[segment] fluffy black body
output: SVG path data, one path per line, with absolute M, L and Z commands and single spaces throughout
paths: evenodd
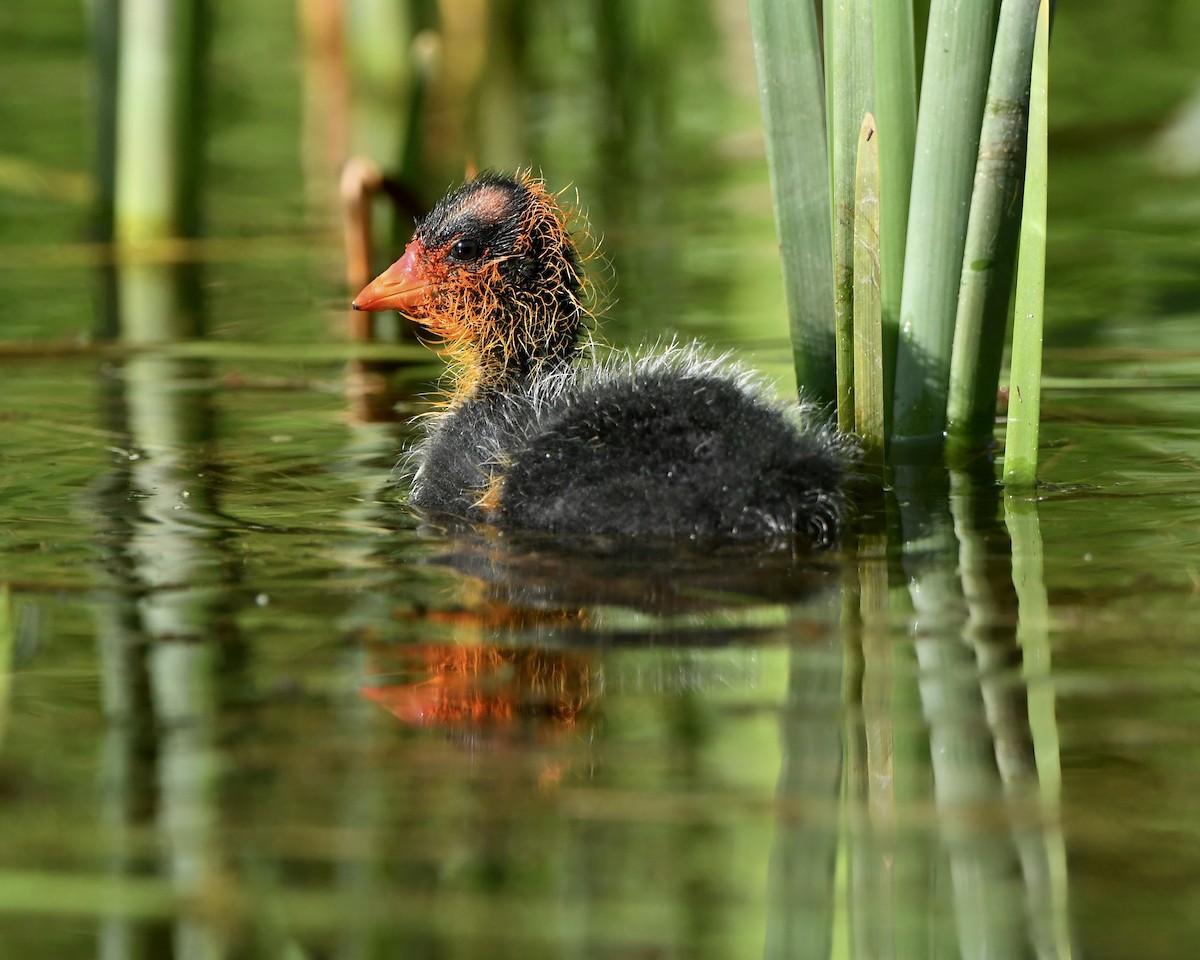
M 775 403 L 750 377 L 692 349 L 673 348 L 657 355 L 565 370 L 518 390 L 470 397 L 436 421 L 414 455 L 418 465 L 410 498 L 412 505 L 510 529 L 571 534 L 603 534 L 745 540 L 790 536 L 827 546 L 836 540 L 843 507 L 842 484 L 848 444 L 818 421 L 803 422 L 807 409 Z

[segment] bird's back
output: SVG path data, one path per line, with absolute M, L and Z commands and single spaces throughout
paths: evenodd
M 837 535 L 846 444 L 818 421 L 803 422 L 804 411 L 773 402 L 745 376 L 690 348 L 672 348 L 661 354 L 584 367 L 534 385 L 525 394 L 469 400 L 439 422 L 424 445 L 411 503 L 512 529 L 578 534 L 654 535 L 671 537 L 756 539 L 799 535 L 816 544 L 830 544 Z

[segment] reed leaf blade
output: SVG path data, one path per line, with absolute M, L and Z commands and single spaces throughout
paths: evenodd
M 904 269 L 894 408 L 893 444 L 921 460 L 940 450 L 946 412 L 950 359 L 966 229 L 991 53 L 996 29 L 999 0 L 935 0 L 931 8 L 918 119 Z
M 950 461 L 961 461 L 991 445 L 994 432 L 996 397 L 1015 263 L 1026 150 L 1030 77 L 1039 0 L 1002 0 L 998 30 L 975 174 L 952 353 L 947 416 L 947 451 Z
M 855 190 L 853 286 L 854 350 L 854 426 L 864 448 L 864 466 L 882 475 L 885 434 L 882 325 L 880 272 L 881 264 L 880 144 L 874 117 L 868 113 L 862 123 L 858 143 Z
M 1032 487 L 1036 481 L 1037 456 L 1040 416 L 1048 168 L 1047 164 L 1049 0 L 1040 0 L 1033 59 L 1029 109 L 1029 131 L 1026 170 L 1026 179 L 1018 257 L 1008 417 L 1005 448 L 1005 485 L 1011 488 Z
M 917 107 L 913 0 L 876 0 L 873 13 L 873 54 L 875 85 L 875 114 L 879 155 L 879 192 L 881 197 L 879 229 L 881 302 L 883 333 L 883 365 L 887 431 L 891 428 L 891 399 L 894 394 L 894 381 L 910 192 L 912 179 Z
M 832 51 L 829 65 L 831 161 L 834 307 L 838 387 L 837 404 L 839 430 L 854 430 L 854 338 L 856 181 L 861 128 L 864 116 L 872 112 L 874 97 L 872 14 L 870 0 L 837 0 L 827 7 L 827 47 Z
M 772 191 L 797 380 L 806 393 L 819 402 L 832 404 L 836 398 L 832 252 L 830 228 L 830 191 L 821 44 L 815 8 L 811 2 L 776 3 L 771 0 L 750 0 L 749 7 Z

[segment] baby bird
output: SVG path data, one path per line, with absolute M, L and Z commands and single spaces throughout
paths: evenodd
M 443 409 L 430 420 L 412 458 L 416 466 L 409 501 L 415 507 L 515 531 L 746 541 L 790 537 L 821 547 L 835 543 L 844 509 L 843 481 L 854 448 L 803 404 L 777 402 L 753 376 L 693 345 L 585 362 L 580 356 L 587 310 L 583 269 L 568 226 L 570 217 L 538 178 L 487 173 L 465 183 L 443 198 L 418 226 L 402 257 L 366 287 L 352 303 L 358 311 L 398 310 L 423 326 L 455 360 L 453 388 Z

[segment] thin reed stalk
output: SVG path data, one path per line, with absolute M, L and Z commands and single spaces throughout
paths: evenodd
M 1040 417 L 1043 316 L 1044 302 L 1047 184 L 1049 0 L 1041 0 L 1036 29 L 1029 108 L 1029 129 L 1025 190 L 1020 236 L 1015 299 L 1013 344 L 1005 454 L 1005 485 L 1011 488 L 1032 487 L 1036 482 L 1037 457 Z
M 963 264 L 951 364 L 947 416 L 947 456 L 957 462 L 991 446 L 994 432 L 997 388 L 1006 331 L 1020 221 L 1020 203 L 1024 180 L 1030 79 L 1039 0 L 1002 0 L 998 29 L 979 148 Z
M 879 193 L 882 198 L 879 213 L 879 241 L 884 391 L 885 436 L 891 432 L 891 399 L 893 395 L 906 239 L 916 126 L 917 106 L 913 0 L 875 0 L 873 12 L 873 53 L 875 88 L 875 116 L 879 155 Z
M 893 449 L 899 445 L 904 457 L 940 451 L 946 411 L 951 349 L 967 222 L 990 59 L 996 29 L 999 0 L 934 0 L 931 9 L 917 129 L 901 303 L 901 323 L 895 383 Z
M 827 8 L 826 45 L 832 53 L 829 62 L 832 207 L 834 314 L 838 390 L 837 395 L 838 427 L 847 432 L 854 430 L 854 343 L 856 176 L 859 157 L 860 131 L 864 116 L 873 111 L 874 89 L 872 16 L 870 0 L 837 0 Z
M 853 303 L 854 343 L 854 430 L 861 440 L 864 448 L 864 465 L 882 474 L 885 438 L 884 365 L 880 271 L 881 264 L 880 243 L 880 150 L 874 117 L 869 112 L 862 122 L 858 143 L 855 188 L 854 218 Z
M 831 204 L 825 115 L 826 111 L 821 45 L 815 9 L 811 3 L 777 3 L 770 0 L 748 0 L 767 147 L 767 153 L 797 381 L 815 400 L 832 404 L 836 394 L 834 330 L 830 322 L 834 301 L 830 217 Z

